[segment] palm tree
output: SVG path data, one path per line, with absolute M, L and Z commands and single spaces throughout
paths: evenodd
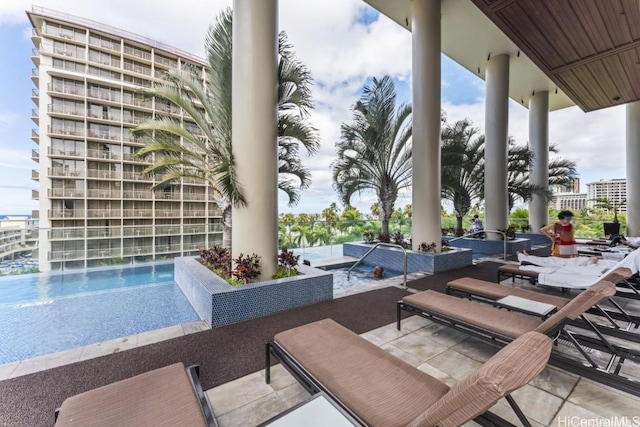
M 444 119 L 441 138 L 442 142 L 442 198 L 453 201 L 456 218 L 456 231 L 457 235 L 462 235 L 462 220 L 471 208 L 473 203 L 484 200 L 484 165 L 485 139 L 483 135 L 478 134 L 478 129 L 472 127 L 468 120 L 464 119 L 449 125 Z M 549 196 L 549 191 L 529 183 L 530 171 L 533 160 L 533 153 L 527 146 L 519 145 L 510 137 L 508 141 L 508 209 L 512 210 L 516 200 L 520 199 L 524 202 L 529 201 L 534 192 L 543 192 Z M 572 161 L 558 158 L 550 160 L 549 167 L 549 185 L 565 185 L 576 173 L 576 164 Z M 557 153 L 556 147 L 552 145 L 549 151 Z
M 613 217 L 612 223 L 619 223 L 618 215 L 618 211 L 626 202 L 626 198 L 619 201 L 612 200 L 608 198 L 597 198 L 595 199 L 591 199 L 595 202 L 594 207 L 597 208 L 604 209 L 609 211 L 613 211 L 614 216 Z
M 389 222 L 399 191 L 410 187 L 412 178 L 411 157 L 411 106 L 403 103 L 396 111 L 396 91 L 391 77 L 385 76 L 379 80 L 373 77 L 371 85 L 364 86 L 362 97 L 353 107 L 353 124 L 341 124 L 341 140 L 337 144 L 337 159 L 332 164 L 332 175 L 334 186 L 345 206 L 349 206 L 353 194 L 365 191 L 375 191 L 380 205 L 379 217 L 382 223 L 382 232 L 389 232 Z
M 188 121 L 196 125 L 186 126 L 174 117 L 160 117 L 146 122 L 137 127 L 134 133 L 145 136 L 148 140 L 147 145 L 137 155 L 144 159 L 151 159 L 154 163 L 145 169 L 144 173 L 160 176 L 160 180 L 152 186 L 153 190 L 162 188 L 189 177 L 205 181 L 211 188 L 214 200 L 222 212 L 224 228 L 223 243 L 224 247 L 231 247 L 231 208 L 245 206 L 246 202 L 237 178 L 231 146 L 232 112 L 231 70 L 232 66 L 232 12 L 229 8 L 219 15 L 214 25 L 210 26 L 206 41 L 207 59 L 208 63 L 206 85 L 188 73 L 175 70 L 169 71 L 164 82 L 157 84 L 154 88 L 142 91 L 148 96 L 166 101 L 182 109 Z M 279 33 L 278 139 L 279 178 L 278 187 L 288 195 L 290 207 L 299 201 L 300 191 L 311 184 L 311 174 L 300 160 L 300 147 L 304 148 L 310 156 L 319 150 L 319 139 L 317 131 L 308 121 L 309 113 L 312 107 L 310 87 L 312 83 L 312 77 L 304 65 L 296 59 L 285 33 Z
M 452 201 L 456 220 L 456 235 L 463 235 L 463 218 L 470 210 L 474 201 L 482 198 L 483 191 L 484 155 L 484 136 L 478 134 L 479 130 L 471 126 L 471 122 L 467 118 L 451 124 L 444 121 L 441 133 L 441 188 L 442 198 Z

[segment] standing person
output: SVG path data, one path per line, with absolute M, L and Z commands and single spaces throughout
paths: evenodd
M 483 222 L 480 220 L 478 215 L 477 214 L 473 216 L 472 225 L 472 233 L 476 233 L 480 232 L 484 230 Z M 483 233 L 476 236 L 479 237 L 483 237 Z
M 573 215 L 572 211 L 564 210 L 558 213 L 558 221 L 550 225 L 541 228 L 541 232 L 548 236 L 553 241 L 552 250 L 552 256 L 567 258 L 578 256 L 577 249 L 577 245 L 574 236 L 574 230 L 571 222 Z

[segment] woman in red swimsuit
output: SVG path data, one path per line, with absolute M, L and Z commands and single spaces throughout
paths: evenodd
M 541 232 L 548 236 L 553 241 L 552 252 L 552 256 L 567 258 L 578 256 L 576 242 L 574 236 L 574 231 L 571 222 L 573 215 L 572 211 L 564 210 L 559 213 L 557 222 L 548 226 L 541 228 Z

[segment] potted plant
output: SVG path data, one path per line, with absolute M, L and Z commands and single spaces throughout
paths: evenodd
M 626 199 L 623 199 L 618 203 L 607 198 L 597 198 L 592 200 L 596 202 L 594 207 L 608 210 L 613 212 L 613 220 L 610 222 L 604 222 L 603 225 L 604 231 L 604 235 L 607 236 L 621 233 L 620 232 L 620 225 L 617 214 L 619 208 L 623 206 L 626 202 Z

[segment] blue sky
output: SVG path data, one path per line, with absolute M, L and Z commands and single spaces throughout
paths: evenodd
M 303 159 L 312 172 L 314 184 L 304 193 L 298 206 L 290 208 L 280 199 L 280 212 L 319 212 L 337 199 L 330 182 L 329 165 L 334 156 L 334 143 L 338 140 L 340 124 L 351 120 L 349 108 L 357 99 L 363 85 L 372 77 L 393 76 L 401 103 L 410 100 L 411 46 L 410 33 L 358 0 L 280 0 L 279 27 L 285 30 L 299 57 L 312 72 L 316 83 L 313 92 L 316 107 L 311 119 L 320 131 L 322 150 L 317 156 Z M 22 214 L 38 208 L 37 202 L 31 200 L 31 190 L 38 186 L 29 177 L 38 164 L 30 160 L 31 150 L 40 148 L 30 139 L 31 130 L 37 126 L 30 119 L 31 110 L 36 107 L 29 98 L 33 85 L 29 76 L 34 66 L 30 58 L 33 45 L 29 37 L 31 27 L 25 12 L 32 4 L 24 0 L 6 0 L 0 3 L 0 56 L 3 60 L 0 69 L 0 187 L 3 196 L 0 202 L 0 214 Z M 229 0 L 210 1 L 184 0 L 179 4 L 171 0 L 114 0 L 98 3 L 81 0 L 43 0 L 37 5 L 94 20 L 157 40 L 197 55 L 203 56 L 204 35 L 219 11 L 230 4 Z M 586 192 L 586 183 L 607 178 L 624 178 L 624 107 L 618 107 L 586 114 L 574 107 L 550 113 L 550 141 L 559 147 L 561 156 L 576 160 L 582 182 L 582 190 Z M 442 68 L 442 107 L 450 121 L 470 118 L 474 125 L 482 130 L 484 123 L 484 82 L 443 55 Z M 527 109 L 511 101 L 509 131 L 519 143 L 526 143 L 528 136 Z M 354 197 L 355 206 L 366 213 L 375 199 L 373 193 Z M 396 206 L 403 206 L 411 200 L 409 193 L 402 195 Z

